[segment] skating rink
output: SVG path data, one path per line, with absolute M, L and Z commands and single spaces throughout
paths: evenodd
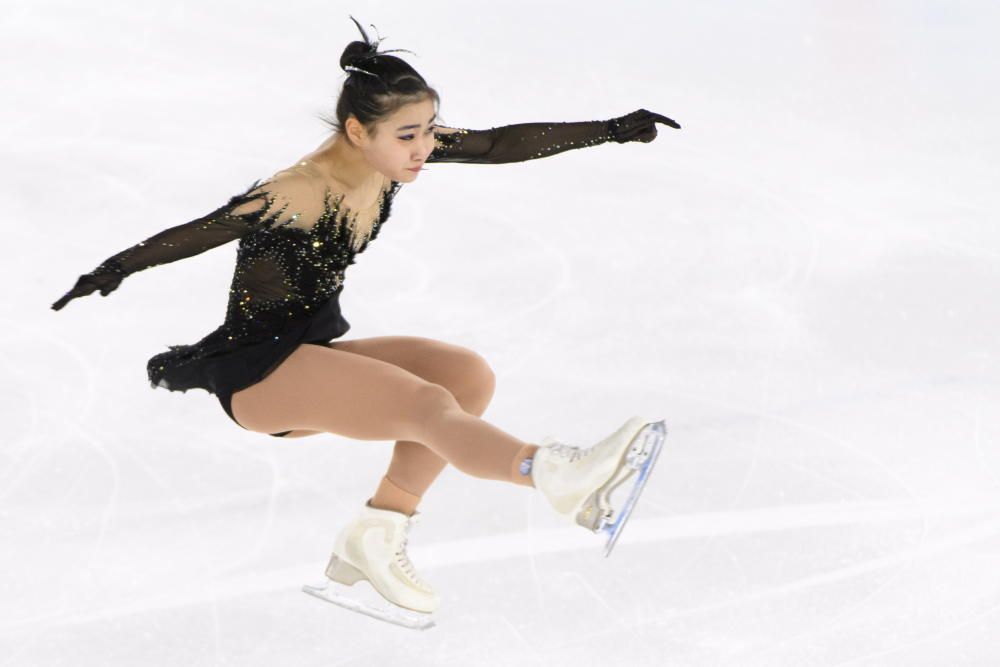
M 2 51 L 3 330 L 0 476 L 0 666 L 392 666 L 962 667 L 1000 665 L 1000 195 L 1000 59 L 996 44 L 1000 10 L 990 2 L 458 3 L 5 1 L 0 24 Z M 561 522 L 536 491 L 447 469 L 425 496 L 408 548 L 417 570 L 443 596 L 436 627 L 423 633 L 387 624 L 308 597 L 300 586 L 320 580 L 337 532 L 375 491 L 393 444 L 328 434 L 284 441 L 240 429 L 204 391 L 152 390 L 145 377 L 145 360 L 172 344 L 193 343 L 223 322 L 236 243 L 131 276 L 110 297 L 88 296 L 55 313 L 49 306 L 105 258 L 160 231 L 203 215 L 321 144 L 343 79 L 338 56 L 359 34 L 349 14 L 420 71 L 442 96 L 440 124 L 478 129 L 522 122 L 603 120 L 644 108 L 677 120 L 651 143 L 605 144 L 514 165 L 433 164 L 399 192 L 382 233 L 348 272 L 342 303 L 351 339 L 387 335 L 424 336 L 470 347 L 491 362 L 497 391 L 483 419 L 529 442 L 550 435 L 588 447 L 634 414 L 665 420 L 669 433 L 659 464 L 611 558 L 602 557 L 602 538 Z

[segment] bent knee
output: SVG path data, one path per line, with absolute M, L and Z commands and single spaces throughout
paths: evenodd
M 415 425 L 421 433 L 426 433 L 428 428 L 433 426 L 434 422 L 447 412 L 453 410 L 463 410 L 452 392 L 441 385 L 429 382 L 420 384 L 413 392 L 413 402 L 411 414 L 414 418 Z
M 496 386 L 496 377 L 492 368 L 484 357 L 477 352 L 463 348 L 462 359 L 463 369 L 461 385 L 456 388 L 454 393 L 463 400 L 477 405 L 482 404 L 484 408 L 494 394 Z

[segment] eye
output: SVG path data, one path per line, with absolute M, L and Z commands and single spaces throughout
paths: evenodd
M 410 134 L 399 137 L 399 139 L 406 141 L 410 141 L 414 138 L 414 134 Z M 426 133 L 430 135 L 437 126 L 436 125 L 430 127 Z

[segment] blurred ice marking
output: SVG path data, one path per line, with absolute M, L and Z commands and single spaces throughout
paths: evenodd
M 965 532 L 882 557 L 809 577 L 740 598 L 648 618 L 648 622 L 666 621 L 793 592 L 891 566 L 912 559 L 929 557 L 956 547 L 992 538 L 1000 534 L 1000 498 L 992 496 L 953 500 L 935 499 L 813 504 L 723 512 L 711 512 L 669 517 L 630 520 L 628 533 L 620 539 L 618 558 L 628 558 L 627 544 L 660 544 L 672 540 L 829 526 L 962 517 L 984 514 L 994 517 Z M 141 599 L 132 604 L 97 610 L 40 615 L 0 628 L 3 635 L 42 623 L 48 628 L 88 623 L 153 611 L 211 603 L 217 599 L 228 599 L 285 591 L 290 595 L 299 594 L 299 582 L 321 571 L 323 564 L 314 562 L 268 571 L 257 571 L 223 580 L 172 582 L 165 593 Z M 524 532 L 458 540 L 432 545 L 410 547 L 411 558 L 426 570 L 460 564 L 479 563 L 568 551 L 588 551 L 599 562 L 602 537 L 582 531 L 576 525 L 544 531 Z

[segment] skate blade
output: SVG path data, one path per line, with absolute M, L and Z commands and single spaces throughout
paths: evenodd
M 631 464 L 639 465 L 639 475 L 634 484 L 624 505 L 613 522 L 601 525 L 599 531 L 608 533 L 608 537 L 605 547 L 605 558 L 610 555 L 648 480 L 649 476 L 659 457 L 667 431 L 665 424 L 662 420 L 645 427 L 639 437 L 646 439 L 642 448 L 638 450 L 632 449 L 629 454 Z M 607 499 L 614 486 L 608 492 Z M 615 486 L 621 483 L 622 479 Z
M 600 532 L 611 520 L 614 514 L 610 497 L 615 490 L 635 475 L 637 471 L 641 470 L 652 453 L 660 436 L 657 428 L 663 425 L 663 421 L 646 424 L 635 433 L 621 457 L 618 470 L 612 477 L 583 501 L 576 512 L 576 523 L 596 533 Z
M 420 630 L 425 630 L 436 626 L 431 614 L 411 610 L 394 605 L 383 598 L 368 581 L 360 581 L 349 587 L 327 580 L 315 585 L 304 584 L 302 590 L 306 593 L 349 610 L 403 627 Z

